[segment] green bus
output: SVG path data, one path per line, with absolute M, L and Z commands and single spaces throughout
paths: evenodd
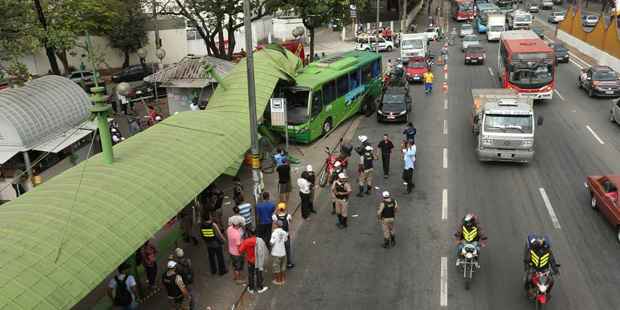
M 357 113 L 373 109 L 374 101 L 381 93 L 383 87 L 382 72 L 382 56 L 376 53 L 363 51 L 351 51 L 343 54 L 324 58 L 310 64 L 301 71 L 296 77 L 294 85 L 278 84 L 272 98 L 284 98 L 286 102 L 289 140 L 301 143 L 311 143 Z M 269 129 L 280 134 L 284 133 L 284 126 L 271 126 L 270 119 L 270 111 L 268 106 L 264 116 L 265 123 Z

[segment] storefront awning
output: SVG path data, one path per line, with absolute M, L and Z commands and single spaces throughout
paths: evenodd
M 88 135 L 92 133 L 92 131 L 87 129 L 77 128 L 73 128 L 51 139 L 47 140 L 43 143 L 32 148 L 34 150 L 46 152 L 56 153 L 61 151 L 76 142 Z
M 4 150 L 0 149 L 0 166 L 9 160 L 18 153 L 19 153 L 19 151 L 11 150 Z

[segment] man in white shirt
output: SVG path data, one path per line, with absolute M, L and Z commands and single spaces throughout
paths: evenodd
M 283 285 L 285 282 L 285 272 L 287 267 L 285 242 L 288 240 L 288 234 L 282 227 L 284 223 L 279 220 L 276 223 L 276 227 L 272 233 L 270 242 L 272 246 L 271 252 L 274 272 L 274 278 L 273 283 L 277 285 Z
M 107 294 L 113 302 L 114 309 L 132 310 L 137 308 L 138 304 L 137 299 L 138 293 L 135 279 L 132 275 L 128 275 L 129 265 L 123 262 L 118 268 L 118 274 L 111 279 L 108 285 Z
M 299 177 L 297 183 L 299 189 L 299 193 L 301 201 L 301 205 L 302 219 L 306 219 L 309 217 L 312 210 L 311 199 L 311 189 L 312 185 L 309 181 L 304 178 Z

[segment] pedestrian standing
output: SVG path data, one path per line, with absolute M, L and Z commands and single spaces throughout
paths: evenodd
M 235 176 L 234 178 L 233 176 L 233 200 L 237 206 L 241 204 L 244 200 L 244 194 L 243 196 L 244 188 L 239 177 Z
M 241 215 L 240 210 L 238 206 L 236 206 L 232 208 L 233 214 L 228 220 L 228 225 L 232 225 L 236 223 L 240 225 L 241 232 L 243 237 L 243 231 L 246 225 L 246 219 Z M 250 210 L 250 216 L 251 214 L 251 208 Z
M 404 137 L 405 135 L 405 140 L 406 142 L 411 141 L 414 143 L 415 143 L 415 138 L 417 131 L 412 122 L 408 122 L 407 126 L 406 127 L 403 132 Z
M 364 147 L 364 151 L 360 158 L 359 171 L 359 190 L 358 197 L 362 197 L 364 192 L 368 195 L 370 195 L 372 187 L 372 180 L 374 160 L 376 159 L 372 146 L 368 145 Z
M 284 161 L 288 160 L 287 154 L 286 153 L 283 149 L 279 148 L 276 149 L 276 153 L 274 156 L 274 160 L 277 168 L 278 167 L 284 164 Z
M 157 286 L 156 282 L 157 274 L 157 263 L 156 259 L 157 251 L 156 247 L 152 244 L 151 240 L 147 240 L 142 247 L 141 252 L 142 263 L 144 267 L 147 279 L 148 285 L 151 290 L 155 290 Z
M 284 224 L 282 221 L 277 221 L 275 226 L 276 226 L 271 236 L 270 243 L 272 247 L 271 253 L 272 257 L 272 263 L 273 267 L 274 277 L 273 283 L 277 285 L 283 285 L 285 282 L 285 274 L 287 266 L 286 253 L 285 243 L 288 239 L 288 233 L 282 228 Z
M 269 240 L 271 236 L 272 226 L 272 216 L 276 210 L 276 206 L 274 202 L 270 200 L 270 196 L 269 192 L 262 192 L 262 199 L 256 206 L 256 215 L 258 219 L 257 229 L 256 230 L 258 236 L 264 240 Z
M 309 181 L 302 177 L 301 177 L 296 181 L 299 189 L 299 194 L 301 202 L 301 214 L 303 219 L 307 219 L 310 215 L 311 211 L 311 188 L 310 190 L 311 185 Z
M 239 215 L 243 217 L 245 221 L 245 228 L 251 227 L 254 223 L 253 217 L 252 214 L 252 206 L 251 204 L 246 202 L 242 199 L 237 207 L 239 211 Z
M 269 288 L 263 285 L 263 280 L 262 271 L 256 267 L 256 250 L 257 238 L 253 230 L 247 228 L 246 233 L 247 238 L 242 241 L 239 250 L 240 254 L 245 255 L 245 259 L 248 266 L 248 293 L 254 294 L 257 292 L 262 293 Z
M 292 218 L 290 214 L 286 211 L 287 207 L 285 203 L 282 202 L 278 204 L 276 212 L 272 217 L 274 223 L 278 221 L 283 222 L 282 229 L 288 233 L 288 237 L 285 243 L 285 248 L 287 260 L 287 268 L 289 269 L 294 268 L 294 264 L 292 259 L 291 246 L 291 235 L 290 228 L 292 224 Z
M 286 158 L 281 165 L 277 167 L 278 177 L 279 175 L 278 185 L 280 197 L 280 201 L 284 202 L 288 202 L 288 198 L 290 193 L 290 167 L 289 163 Z
M 316 176 L 313 170 L 312 164 L 311 166 L 310 164 L 306 166 L 306 171 L 302 172 L 301 177 L 308 181 L 310 184 L 310 212 L 313 213 L 317 213 L 314 207 L 314 197 L 316 186 Z
M 337 180 L 333 183 L 331 190 L 332 195 L 336 202 L 336 214 L 338 218 L 337 226 L 342 229 L 348 226 L 347 222 L 348 200 L 350 195 L 352 191 L 351 186 L 347 180 L 345 173 L 340 173 Z
M 434 76 L 433 75 L 432 71 L 428 70 L 423 75 L 425 90 L 425 94 L 429 95 L 430 94 L 432 93 L 433 81 Z
M 384 191 L 382 194 L 383 199 L 379 205 L 377 214 L 379 222 L 382 224 L 384 240 L 383 248 L 387 248 L 395 246 L 394 221 L 398 206 L 397 202 L 393 199 L 388 191 Z
M 176 272 L 177 264 L 175 261 L 172 260 L 167 263 L 167 270 L 162 277 L 162 281 L 166 289 L 169 304 L 171 309 L 176 310 L 182 309 L 183 310 L 189 310 L 191 301 L 191 297 L 181 275 Z
M 107 290 L 107 294 L 113 303 L 114 309 L 129 310 L 133 310 L 138 308 L 138 302 L 137 298 L 138 294 L 137 288 L 137 284 L 134 277 L 128 273 L 130 265 L 126 263 L 122 263 L 117 270 L 117 274 L 109 282 Z
M 406 185 L 407 193 L 409 194 L 415 186 L 414 180 L 413 179 L 415 166 L 416 156 L 417 149 L 415 144 L 411 141 L 407 141 L 407 146 L 403 152 L 404 160 L 403 176 L 404 184 Z
M 244 222 L 242 218 L 241 221 L 235 220 L 229 226 L 226 231 L 228 243 L 228 252 L 229 252 L 233 268 L 233 279 L 237 284 L 241 284 L 245 283 L 241 278 L 241 272 L 244 266 L 244 261 L 242 256 L 239 251 L 239 247 L 241 244 L 243 232 L 242 226 Z
M 201 234 L 207 246 L 208 256 L 211 274 L 219 273 L 220 277 L 228 272 L 225 265 L 222 246 L 226 240 L 222 234 L 220 229 L 211 216 L 207 215 L 203 218 L 201 226 Z
M 389 138 L 387 133 L 383 135 L 383 139 L 378 145 L 379 150 L 380 148 L 384 175 L 384 178 L 388 179 L 389 173 L 390 161 L 390 157 L 392 150 L 394 146 L 392 142 Z
M 181 276 L 188 290 L 191 294 L 191 285 L 193 282 L 193 271 L 191 259 L 184 255 L 184 250 L 180 248 L 175 248 L 173 255 L 170 256 L 170 260 L 175 261 L 177 264 L 176 269 L 176 273 Z
M 194 245 L 198 245 L 198 240 L 193 234 L 194 210 L 194 201 L 192 201 L 183 209 L 179 213 L 178 217 L 179 219 L 182 232 L 182 235 L 184 242 L 188 243 L 191 241 Z

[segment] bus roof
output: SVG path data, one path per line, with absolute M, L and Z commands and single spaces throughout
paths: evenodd
M 501 36 L 501 40 L 508 50 L 514 53 L 539 52 L 550 53 L 554 51 L 551 48 L 531 30 L 515 30 L 509 31 L 502 32 Z
M 490 3 L 478 3 L 477 6 L 479 11 L 483 12 L 489 10 L 498 10 L 499 12 L 499 7 L 494 4 Z
M 382 56 L 374 52 L 360 51 L 350 51 L 345 53 L 324 58 L 310 64 L 299 73 L 296 78 L 297 86 L 306 87 L 314 89 L 323 84 L 353 70 L 378 59 L 381 59 Z

